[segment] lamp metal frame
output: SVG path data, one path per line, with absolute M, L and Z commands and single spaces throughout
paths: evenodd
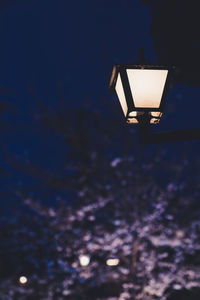
M 110 92 L 114 93 L 118 76 L 119 73 L 120 75 L 127 106 L 127 113 L 125 117 L 127 122 L 129 117 L 130 119 L 129 113 L 133 111 L 140 112 L 159 112 L 163 113 L 164 108 L 166 101 L 167 94 L 168 94 L 173 84 L 174 79 L 175 67 L 173 66 L 165 66 L 149 64 L 137 64 L 132 63 L 128 64 L 124 64 L 116 65 L 113 68 L 112 74 L 110 82 L 109 87 Z M 167 70 L 168 72 L 162 96 L 160 103 L 160 105 L 158 108 L 146 107 L 147 108 L 141 107 L 136 107 L 134 103 L 134 101 L 131 90 L 129 81 L 128 79 L 127 70 L 131 70 L 129 69 L 151 70 Z M 141 118 L 135 117 L 138 121 L 139 124 L 140 122 Z

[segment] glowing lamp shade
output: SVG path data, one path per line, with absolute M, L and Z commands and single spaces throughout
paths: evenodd
M 117 95 L 124 115 L 128 123 L 139 123 L 143 114 L 149 114 L 150 123 L 154 124 L 158 123 L 162 115 L 164 104 L 164 99 L 165 99 L 169 84 L 168 85 L 170 68 L 151 65 L 119 65 L 114 67 L 110 83 L 110 86 L 114 92 L 115 91 Z
M 135 108 L 159 108 L 160 106 L 161 101 L 164 88 L 167 76 L 168 71 L 166 70 L 153 70 L 127 69 L 127 73 L 131 91 L 134 103 Z
M 123 87 L 120 74 L 118 74 L 117 82 L 116 83 L 116 87 L 115 87 L 118 97 L 119 100 L 123 111 L 125 116 L 126 116 L 128 109 L 128 108 L 125 96 Z

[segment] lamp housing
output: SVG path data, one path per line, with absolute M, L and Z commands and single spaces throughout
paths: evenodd
M 160 66 L 156 65 L 148 64 L 121 64 L 113 67 L 113 69 L 109 87 L 112 92 L 116 92 L 120 103 L 127 123 L 141 123 L 144 117 L 151 124 L 158 124 L 163 113 L 166 97 L 172 85 L 173 74 L 175 70 L 175 67 Z

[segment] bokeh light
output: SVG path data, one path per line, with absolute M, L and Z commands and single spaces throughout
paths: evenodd
M 27 278 L 25 276 L 21 276 L 19 279 L 20 284 L 26 284 L 27 282 Z
M 90 262 L 90 257 L 87 255 L 80 255 L 79 257 L 79 261 L 81 266 L 88 266 Z
M 115 258 L 109 258 L 111 259 L 107 259 L 106 264 L 109 266 L 117 266 L 119 263 L 119 259 Z

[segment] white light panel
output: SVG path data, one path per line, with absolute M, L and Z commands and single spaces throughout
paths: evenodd
M 125 96 L 124 91 L 122 84 L 121 77 L 119 73 L 118 75 L 115 88 L 117 94 L 121 105 L 123 111 L 125 116 L 127 115 L 128 108 L 127 105 Z
M 168 70 L 157 70 L 131 69 L 127 69 L 127 73 L 129 82 L 134 103 L 135 108 L 159 108 L 167 76 L 168 72 Z

